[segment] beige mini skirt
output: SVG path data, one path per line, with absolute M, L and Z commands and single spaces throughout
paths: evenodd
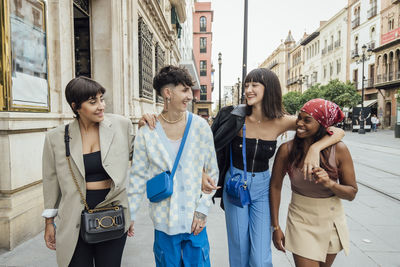
M 338 197 L 322 198 L 314 198 L 306 197 L 292 192 L 292 197 L 288 212 L 285 237 L 285 248 L 294 254 L 317 261 L 325 262 L 327 254 L 335 254 L 344 249 L 347 256 L 349 249 L 349 235 L 346 220 L 341 201 Z

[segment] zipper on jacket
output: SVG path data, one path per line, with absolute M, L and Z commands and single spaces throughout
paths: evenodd
M 259 139 L 256 139 L 256 145 L 253 158 L 252 167 L 252 175 L 253 177 L 254 169 L 254 164 L 257 151 L 258 145 L 258 143 Z

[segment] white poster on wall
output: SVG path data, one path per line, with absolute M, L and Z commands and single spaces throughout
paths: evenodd
M 49 108 L 48 98 L 48 90 L 46 40 L 45 24 L 43 19 L 44 11 L 43 3 L 39 1 L 31 1 L 23 0 L 23 4 L 17 7 L 13 5 L 11 0 L 10 20 L 11 36 L 12 67 L 11 106 L 17 108 Z

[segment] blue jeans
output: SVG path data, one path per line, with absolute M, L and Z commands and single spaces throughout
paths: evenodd
M 155 234 L 153 250 L 155 257 L 156 267 L 178 267 L 182 266 L 199 267 L 210 267 L 209 248 L 209 244 L 206 229 L 205 227 L 197 236 L 186 233 L 173 235 L 169 235 L 161 231 L 155 230 Z
M 270 215 L 269 198 L 270 174 L 269 170 L 262 172 L 254 173 L 254 176 L 248 172 L 247 177 L 252 203 L 249 205 L 241 208 L 230 203 L 224 190 L 223 195 L 228 239 L 229 257 L 230 267 L 272 267 L 271 242 L 271 232 Z M 233 167 L 233 173 L 240 172 L 244 172 Z M 230 177 L 229 169 L 224 180 Z

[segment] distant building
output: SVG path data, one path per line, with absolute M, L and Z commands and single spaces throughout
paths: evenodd
M 285 41 L 280 44 L 272 53 L 272 54 L 265 59 L 263 63 L 261 63 L 259 67 L 263 68 L 267 68 L 274 72 L 278 76 L 281 86 L 283 94 L 288 93 L 287 82 L 289 75 L 289 52 L 295 45 L 295 41 L 290 30 L 288 34 Z
M 195 10 L 193 16 L 193 53 L 200 79 L 200 91 L 196 90 L 194 93 L 194 105 L 193 112 L 207 119 L 212 115 L 212 102 L 213 80 L 212 82 L 213 71 L 211 57 L 212 59 L 212 33 L 213 11 L 211 8 L 211 2 L 195 2 Z

